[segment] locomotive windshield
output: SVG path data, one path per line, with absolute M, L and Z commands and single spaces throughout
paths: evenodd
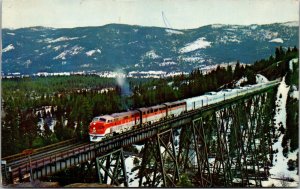
M 98 121 L 107 122 L 107 120 L 105 118 L 101 117 L 94 117 L 92 121 L 94 122 Z
M 94 122 L 99 120 L 99 117 L 94 117 L 92 121 Z
M 106 119 L 104 118 L 99 118 L 100 121 L 106 122 Z

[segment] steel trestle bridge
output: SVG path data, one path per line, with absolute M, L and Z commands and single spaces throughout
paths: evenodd
M 36 150 L 27 154 L 10 156 L 2 159 L 2 178 L 2 183 L 7 184 L 21 182 L 29 178 L 33 180 L 49 176 L 64 170 L 89 161 L 95 162 L 98 173 L 100 183 L 128 186 L 128 178 L 126 174 L 126 170 L 123 147 L 143 141 L 145 145 L 138 176 L 140 187 L 155 187 L 159 186 L 174 187 L 179 184 L 183 175 L 187 175 L 196 187 L 208 187 L 261 186 L 261 181 L 267 178 L 272 151 L 271 132 L 273 128 L 272 121 L 275 108 L 275 99 L 277 82 L 250 93 L 217 103 L 170 118 L 150 125 L 125 132 L 97 143 L 68 141 Z M 179 143 L 174 137 L 179 136 Z

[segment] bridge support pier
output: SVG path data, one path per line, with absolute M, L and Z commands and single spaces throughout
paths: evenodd
M 97 167 L 100 184 L 107 183 L 108 183 L 109 178 L 110 180 L 111 185 L 116 185 L 118 186 L 123 183 L 125 187 L 128 187 L 128 182 L 126 173 L 126 169 L 124 157 L 123 148 L 114 151 L 96 158 L 96 165 Z
M 139 187 L 145 186 L 154 187 L 160 186 L 167 187 L 176 187 L 176 185 L 179 180 L 179 172 L 175 149 L 174 140 L 174 133 L 172 128 L 168 130 L 164 131 L 147 140 L 145 145 L 141 167 L 139 174 Z

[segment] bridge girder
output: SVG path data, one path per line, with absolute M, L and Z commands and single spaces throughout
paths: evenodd
M 177 183 L 180 183 L 181 174 L 186 174 L 191 178 L 194 185 L 199 187 L 242 186 L 261 186 L 261 181 L 267 177 L 267 172 L 261 171 L 269 165 L 268 156 L 271 144 L 269 140 L 273 114 L 274 104 L 266 92 L 247 99 L 242 99 L 237 102 L 212 110 L 200 112 L 190 123 L 174 129 L 175 130 L 180 130 L 179 143 L 178 149 L 173 152 L 174 146 L 174 133 L 171 129 L 164 131 L 152 138 L 147 140 L 143 154 L 143 162 L 140 171 L 140 186 L 147 186 L 156 187 L 162 181 L 165 186 L 174 186 L 175 182 L 170 182 L 168 168 L 168 164 L 164 161 L 174 162 L 174 167 L 176 174 L 176 178 L 178 173 Z M 166 151 L 169 158 L 163 155 L 161 149 L 162 143 L 165 148 L 167 140 L 169 145 Z M 172 154 L 177 154 L 174 158 Z
M 123 151 L 123 147 L 119 149 L 104 155 L 97 157 L 96 158 L 96 164 L 98 172 L 99 180 L 100 184 L 107 183 L 110 179 L 110 184 L 119 186 L 122 182 L 126 188 L 127 186 L 128 188 L 128 182 L 126 173 L 126 169 Z

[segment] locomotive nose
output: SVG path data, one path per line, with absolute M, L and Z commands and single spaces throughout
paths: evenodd
M 91 122 L 90 125 L 90 132 L 92 133 L 96 133 L 96 122 Z

